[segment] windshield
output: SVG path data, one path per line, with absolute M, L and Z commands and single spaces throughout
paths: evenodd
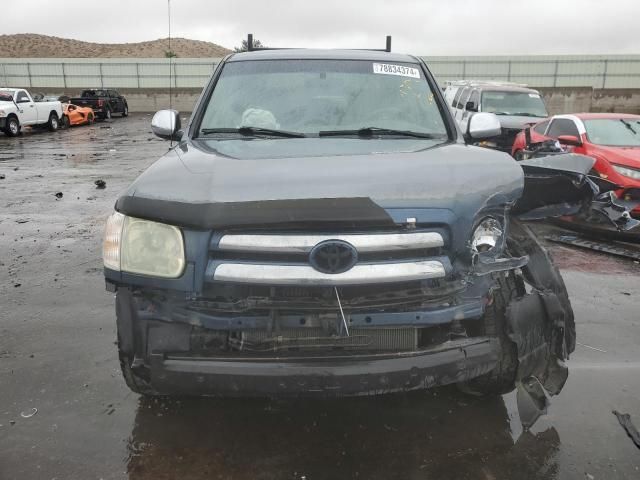
M 203 134 L 230 134 L 219 130 L 246 127 L 264 130 L 260 133 L 269 134 L 266 129 L 300 133 L 306 136 L 317 136 L 322 132 L 338 133 L 343 130 L 355 135 L 362 129 L 372 127 L 388 130 L 379 134 L 402 135 L 401 131 L 410 131 L 414 133 L 447 136 L 447 130 L 431 89 L 419 65 L 402 63 L 386 64 L 370 61 L 334 60 L 269 60 L 232 62 L 225 65 L 204 113 L 199 132 Z
M 106 91 L 102 90 L 86 90 L 82 92 L 81 97 L 83 98 L 90 97 L 94 97 L 98 96 L 99 97 L 103 96 L 107 96 Z
M 591 143 L 606 146 L 623 146 L 640 147 L 640 118 L 625 118 L 623 119 L 596 119 L 584 120 L 587 137 Z
M 483 112 L 494 113 L 498 115 L 530 116 L 535 117 L 547 117 L 548 115 L 546 108 L 539 94 L 536 93 L 504 91 L 483 91 L 481 103 Z

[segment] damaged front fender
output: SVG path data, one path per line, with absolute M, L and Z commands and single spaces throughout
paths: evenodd
M 506 314 L 508 336 L 516 346 L 518 363 L 516 378 L 518 405 L 522 424 L 526 427 L 530 426 L 547 410 L 547 394 L 555 395 L 560 392 L 568 377 L 568 371 L 564 362 L 575 349 L 576 335 L 574 317 L 565 285 L 548 252 L 542 247 L 528 227 L 514 220 L 509 241 L 510 249 L 520 254 L 526 254 L 530 260 L 522 269 L 523 276 L 530 288 L 526 294 L 514 300 L 508 305 Z

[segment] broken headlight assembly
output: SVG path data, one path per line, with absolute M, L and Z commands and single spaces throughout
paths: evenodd
M 630 178 L 637 180 L 640 180 L 640 170 L 620 165 L 612 164 L 613 169 L 619 174 L 624 176 Z
M 167 278 L 176 278 L 182 275 L 185 265 L 184 243 L 182 233 L 177 227 L 165 224 L 126 216 L 115 211 L 108 219 L 106 225 L 103 248 L 103 259 L 105 267 L 114 270 L 143 275 Z
M 496 219 L 492 217 L 486 217 L 477 225 L 471 237 L 470 247 L 473 254 L 490 253 L 499 253 L 502 247 L 504 230 L 503 225 Z

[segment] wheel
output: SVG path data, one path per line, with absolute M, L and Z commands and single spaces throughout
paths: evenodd
M 514 153 L 514 157 L 516 161 L 520 161 L 524 159 L 524 155 L 522 151 L 523 150 L 518 150 Z
M 64 115 L 62 119 L 62 127 L 66 129 L 70 127 L 71 126 L 69 117 L 66 115 Z
M 127 117 L 129 113 L 128 109 L 128 105 L 125 104 L 124 107 L 122 114 L 122 117 Z
M 51 131 L 55 131 L 58 129 L 59 125 L 59 120 L 57 114 L 53 113 L 51 113 L 49 117 L 49 119 L 47 123 L 47 128 Z
M 4 130 L 5 134 L 10 137 L 14 137 L 20 134 L 21 126 L 20 128 L 19 120 L 14 116 L 10 116 L 7 120 L 6 126 Z
M 112 113 L 110 107 L 106 107 L 105 111 L 103 115 L 103 119 L 110 120 L 112 119 Z
M 95 120 L 94 115 L 93 113 L 89 113 L 87 117 L 87 122 L 90 126 L 91 125 L 93 124 Z
M 121 369 L 125 382 L 129 388 L 129 389 L 138 394 L 148 396 L 159 396 L 160 394 L 152 388 L 148 381 L 144 378 L 143 374 L 137 372 L 136 369 L 132 368 L 131 358 L 119 349 L 119 360 Z
M 488 396 L 502 395 L 511 391 L 515 388 L 515 382 L 518 364 L 517 345 L 508 337 L 507 328 L 506 310 L 509 303 L 519 296 L 524 294 L 524 286 L 515 276 L 512 271 L 497 278 L 498 287 L 494 292 L 492 303 L 486 307 L 483 323 L 485 335 L 498 338 L 500 346 L 500 352 L 496 367 L 490 372 L 458 385 L 462 391 L 473 395 Z

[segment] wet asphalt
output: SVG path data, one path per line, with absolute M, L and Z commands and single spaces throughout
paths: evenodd
M 169 147 L 150 133 L 150 115 L 141 115 L 58 132 L 28 132 L 17 138 L 0 138 L 0 244 L 0 479 L 343 479 L 640 479 L 640 453 L 610 411 L 627 412 L 640 428 L 640 266 L 635 262 L 557 245 L 550 246 L 565 279 L 576 316 L 579 347 L 569 360 L 570 378 L 559 396 L 552 399 L 549 411 L 529 432 L 521 431 L 513 394 L 491 399 L 468 397 L 451 387 L 405 395 L 319 401 L 296 401 L 193 399 L 143 399 L 128 391 L 121 377 L 116 354 L 113 296 L 105 291 L 100 256 L 102 226 L 121 190 Z M 105 180 L 106 189 L 96 189 L 95 180 Z

